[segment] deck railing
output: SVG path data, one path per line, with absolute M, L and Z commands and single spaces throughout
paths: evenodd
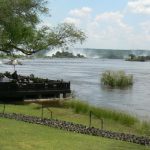
M 33 83 L 21 82 L 23 83 L 15 82 L 17 83 L 9 82 L 0 82 L 0 91 L 7 90 L 11 90 L 16 91 L 25 90 L 29 91 L 27 90 L 38 90 L 36 91 L 41 90 L 70 90 L 70 82 L 61 82 L 45 83 Z

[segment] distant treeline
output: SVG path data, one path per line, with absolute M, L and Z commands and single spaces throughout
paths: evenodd
M 74 48 L 76 49 L 72 49 L 69 51 L 70 50 L 59 52 L 61 51 L 58 51 L 54 54 L 51 56 L 47 56 L 47 53 L 52 50 L 44 50 L 40 52 L 34 54 L 30 56 L 27 57 L 30 58 L 86 58 L 96 58 L 113 59 L 125 59 L 131 61 L 145 61 L 150 60 L 150 51 L 148 50 L 122 50 L 104 49 L 87 49 L 89 48 L 80 49 Z M 20 58 L 25 57 L 27 56 L 14 54 L 8 55 L 1 53 L 0 56 L 0 58 Z M 134 59 L 130 59 L 130 57 L 134 57 Z M 76 55 L 74 55 L 74 53 L 79 53 Z
M 57 51 L 56 53 L 52 55 L 52 58 L 84 58 L 84 56 L 80 54 L 74 55 L 74 54 L 70 52 L 64 51 L 61 52 Z
M 142 62 L 146 61 L 150 61 L 150 55 L 148 56 L 137 56 L 133 54 L 130 54 L 128 58 L 125 60 L 130 61 L 141 61 Z

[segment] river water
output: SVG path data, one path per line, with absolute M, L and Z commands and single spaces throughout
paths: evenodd
M 84 101 L 88 101 L 90 103 L 94 105 L 106 107 L 124 111 L 129 112 L 142 118 L 150 118 L 150 62 L 130 62 L 122 60 L 114 59 L 25 59 L 20 61 L 24 64 L 20 66 L 16 66 L 16 69 L 19 74 L 27 75 L 32 74 L 42 77 L 56 80 L 62 79 L 66 81 L 71 81 L 71 88 L 74 92 L 77 97 Z M 118 89 L 108 89 L 101 86 L 100 82 L 101 74 L 107 70 L 123 70 L 127 73 L 133 75 L 134 81 L 133 86 L 127 89 L 120 90 Z M 8 71 L 13 72 L 13 66 L 2 64 L 8 60 L 1 60 L 0 67 L 1 72 Z

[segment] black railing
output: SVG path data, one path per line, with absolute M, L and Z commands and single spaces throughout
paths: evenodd
M 64 82 L 64 83 L 62 82 L 58 83 L 60 82 L 56 83 L 27 83 L 25 82 L 21 83 L 15 82 L 17 83 L 9 82 L 0 82 L 0 91 L 6 90 L 10 90 L 14 91 L 14 90 L 16 91 L 17 90 L 21 91 L 19 90 L 38 90 L 36 91 L 41 90 L 70 90 L 70 82 Z

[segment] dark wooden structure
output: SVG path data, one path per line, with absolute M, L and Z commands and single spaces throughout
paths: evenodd
M 23 76 L 17 75 L 17 77 L 13 78 L 13 75 L 7 73 L 7 75 L 3 74 L 5 75 L 1 78 L 0 85 L 0 101 L 14 101 L 18 100 L 18 101 L 26 99 L 30 99 L 47 98 L 59 98 L 61 97 L 66 98 L 67 94 L 71 93 L 70 86 L 70 82 L 65 82 L 62 80 L 51 80 L 39 78 L 35 78 L 32 74 L 32 76 Z M 4 76 L 7 77 L 7 82 L 4 80 Z

